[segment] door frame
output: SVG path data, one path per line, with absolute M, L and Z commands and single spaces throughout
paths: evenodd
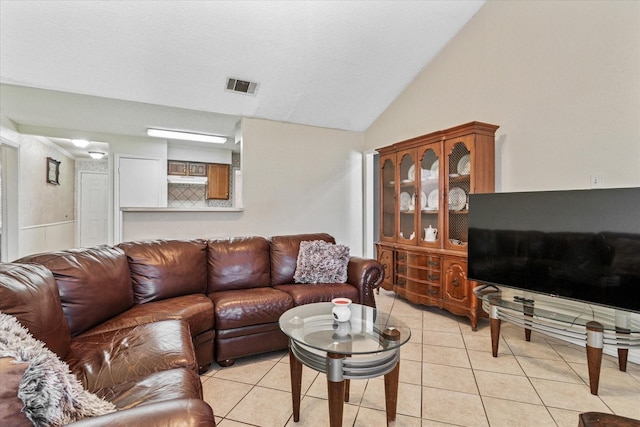
M 378 188 L 379 174 L 379 168 L 378 164 L 379 155 L 375 149 L 364 153 L 364 190 L 363 228 L 363 257 L 376 259 L 375 248 L 375 243 L 379 238 L 379 192 Z
M 20 239 L 19 209 L 20 165 L 20 144 L 4 137 L 0 136 L 0 150 L 2 150 L 1 161 L 1 179 L 0 179 L 2 203 L 1 211 L 2 223 L 2 236 L 0 239 L 0 262 L 9 262 L 19 257 Z M 15 149 L 15 159 L 8 159 L 6 146 L 10 149 Z

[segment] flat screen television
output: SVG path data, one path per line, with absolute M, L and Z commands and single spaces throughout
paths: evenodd
M 504 286 L 637 312 L 640 312 L 640 188 L 606 189 L 509 193 L 470 194 L 469 203 L 468 277 L 483 284 Z

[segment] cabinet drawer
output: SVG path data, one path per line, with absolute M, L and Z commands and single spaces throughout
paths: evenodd
M 407 279 L 405 288 L 407 292 L 424 297 L 431 299 L 440 299 L 442 294 L 440 286 L 429 285 L 411 280 Z
M 400 262 L 404 264 L 415 266 L 420 266 L 440 269 L 442 260 L 440 256 L 426 253 L 416 253 L 410 252 L 398 251 L 396 257 L 397 262 Z
M 418 279 L 422 281 L 426 281 L 431 283 L 440 284 L 441 277 L 441 273 L 438 271 L 430 270 L 426 270 L 410 269 L 409 275 Z
M 442 296 L 441 286 L 436 286 L 430 285 L 427 289 L 427 296 L 431 298 L 433 298 L 440 299 Z

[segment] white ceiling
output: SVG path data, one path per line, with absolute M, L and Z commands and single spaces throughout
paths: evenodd
M 182 1 L 24 1 L 0 0 L 0 50 L 1 114 L 30 129 L 49 128 L 141 136 L 149 126 L 233 135 L 233 127 L 241 116 L 362 132 L 373 122 L 480 8 L 485 1 L 468 0 L 462 1 Z M 232 93 L 225 90 L 228 76 L 260 83 L 256 96 Z

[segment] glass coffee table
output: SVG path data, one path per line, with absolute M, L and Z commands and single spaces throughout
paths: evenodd
M 411 333 L 409 328 L 401 321 L 378 311 L 374 308 L 357 304 L 350 304 L 351 314 L 350 320 L 337 323 L 332 314 L 333 303 L 313 303 L 296 307 L 285 312 L 279 319 L 280 328 L 290 339 L 289 350 L 294 422 L 299 421 L 302 369 L 302 364 L 327 375 L 330 427 L 342 426 L 343 405 L 349 398 L 349 380 L 373 378 L 384 375 L 387 422 L 395 420 L 396 416 L 400 358 L 400 347 L 409 340 Z
M 504 287 L 499 288 L 492 285 L 483 285 L 475 288 L 473 292 L 482 303 L 482 308 L 489 314 L 493 356 L 497 358 L 501 324 L 502 320 L 524 327 L 525 341 L 530 341 L 532 330 L 553 337 L 558 337 L 566 341 L 585 346 L 591 394 L 597 395 L 604 347 L 617 348 L 620 371 L 626 371 L 627 361 L 629 349 L 640 348 L 640 317 L 639 313 L 551 296 Z

